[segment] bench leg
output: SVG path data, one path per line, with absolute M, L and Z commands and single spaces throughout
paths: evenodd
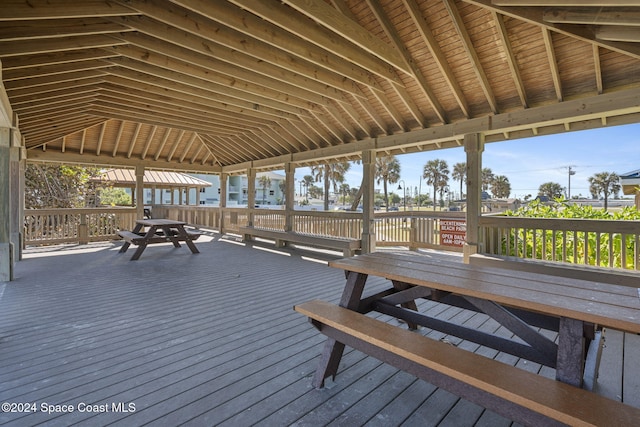
M 393 286 L 396 290 L 401 291 L 409 289 L 411 286 L 403 282 L 396 281 L 392 281 Z M 409 309 L 414 311 L 418 311 L 417 305 L 414 299 L 413 301 L 405 302 L 406 303 L 401 303 L 401 307 Z M 408 328 L 411 330 L 417 330 L 419 326 L 415 323 L 407 322 Z
M 125 242 L 119 251 L 119 253 L 123 253 L 127 251 L 130 245 L 130 243 L 125 241 Z
M 134 254 L 131 258 L 130 260 L 138 260 L 146 248 L 147 244 L 145 243 L 140 243 L 137 248 Z
M 344 349 L 345 345 L 329 337 L 325 343 L 320 361 L 312 382 L 312 385 L 317 388 L 322 388 L 327 377 L 335 377 Z M 353 310 L 357 310 L 368 275 L 354 272 L 346 272 L 347 280 L 340 303 L 340 306 Z
M 583 322 L 578 320 L 561 317 L 560 322 L 556 374 L 556 379 L 580 388 L 582 385 L 583 374 L 582 370 L 585 357 L 585 349 L 583 331 Z

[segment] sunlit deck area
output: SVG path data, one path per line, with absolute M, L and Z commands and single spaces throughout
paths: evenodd
M 510 421 L 348 347 L 336 380 L 320 391 L 310 385 L 325 338 L 291 307 L 314 298 L 337 303 L 344 285 L 344 272 L 326 266 L 326 260 L 342 257 L 337 253 L 288 248 L 277 249 L 258 241 L 248 245 L 207 232 L 197 242 L 200 255 L 168 244 L 150 245 L 138 261 L 130 261 L 130 253 L 118 253 L 122 242 L 28 248 L 17 267 L 15 280 L 0 285 L 0 401 L 27 405 L 33 413 L 0 413 L 1 425 L 124 425 L 227 425 L 231 426 L 342 425 L 490 426 L 511 425 Z M 640 408 L 640 337 L 607 330 L 597 392 Z M 484 315 L 424 300 L 420 308 L 486 331 L 495 331 L 499 325 Z M 553 370 L 422 328 L 418 332 L 552 378 Z M 462 259 L 460 255 L 424 250 L 424 256 Z M 370 283 L 382 286 L 384 281 L 372 277 Z M 46 408 L 61 412 L 44 413 Z M 511 336 L 507 330 L 497 332 Z

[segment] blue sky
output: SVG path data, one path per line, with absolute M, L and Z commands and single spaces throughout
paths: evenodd
M 486 144 L 483 156 L 483 166 L 491 169 L 495 175 L 506 175 L 512 187 L 511 197 L 523 197 L 528 194 L 535 196 L 540 185 L 549 181 L 558 183 L 566 188 L 568 184 L 568 167 L 571 166 L 575 173 L 571 178 L 571 196 L 581 195 L 590 198 L 588 178 L 599 172 L 613 172 L 621 174 L 640 168 L 640 123 L 599 129 L 491 143 Z M 419 186 L 419 182 L 424 166 L 429 160 L 440 159 L 447 161 L 451 172 L 455 163 L 466 161 L 465 151 L 461 148 L 440 150 L 396 156 L 401 164 L 401 179 L 412 189 Z M 347 176 L 347 183 L 353 187 L 360 187 L 362 173 L 360 165 L 354 164 Z M 296 178 L 300 179 L 310 172 L 308 168 L 296 169 Z M 422 179 L 421 194 L 433 192 Z M 455 192 L 459 192 L 459 182 L 451 180 L 450 185 Z M 393 189 L 398 195 L 397 185 L 393 185 Z

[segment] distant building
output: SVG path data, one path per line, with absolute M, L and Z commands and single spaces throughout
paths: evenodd
M 620 183 L 622 187 L 623 194 L 628 195 L 635 195 L 635 203 L 636 209 L 640 210 L 640 169 L 636 170 L 619 175 L 620 177 Z
M 255 201 L 256 205 L 280 205 L 284 203 L 284 196 L 281 185 L 285 180 L 285 176 L 274 172 L 262 172 L 256 174 L 255 191 Z M 248 178 L 245 174 L 238 176 L 229 176 L 227 179 L 227 201 L 226 206 L 231 207 L 248 206 Z M 200 205 L 219 206 L 221 193 L 220 183 L 220 179 L 218 175 L 194 175 L 201 179 L 210 182 L 212 186 L 201 190 L 200 199 Z M 260 179 L 266 175 L 269 179 L 270 185 L 264 189 Z

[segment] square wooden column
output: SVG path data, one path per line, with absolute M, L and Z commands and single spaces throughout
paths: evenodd
M 135 195 L 136 218 L 140 219 L 144 218 L 144 166 L 138 165 L 135 169 L 136 182 Z
M 218 227 L 221 234 L 224 234 L 225 224 L 224 210 L 227 206 L 227 196 L 228 192 L 227 188 L 228 184 L 228 174 L 222 172 L 219 176 L 219 220 Z
M 484 149 L 484 136 L 481 134 L 467 134 L 464 138 L 464 147 L 466 155 L 466 175 L 467 179 L 466 184 L 467 197 L 466 222 L 466 240 L 463 248 L 464 262 L 468 262 L 470 254 L 478 253 L 479 237 L 479 216 L 481 215 L 482 165 L 482 153 Z
M 11 128 L 0 128 L 0 282 L 13 280 L 14 259 L 13 254 L 13 246 L 11 242 L 11 206 L 12 192 L 17 190 L 17 186 L 11 181 Z
M 253 222 L 254 216 L 253 211 L 255 208 L 256 184 L 256 174 L 255 169 L 249 168 L 247 171 L 247 186 L 248 212 L 249 212 L 248 219 L 248 226 L 253 226 Z
M 295 165 L 291 163 L 286 163 L 285 168 L 285 231 L 291 231 L 293 228 L 293 216 L 295 197 Z
M 376 248 L 375 223 L 374 212 L 374 187 L 376 160 L 376 152 L 372 150 L 362 151 L 363 179 L 362 183 L 363 187 L 363 219 L 362 242 L 362 253 L 370 253 L 375 252 Z

